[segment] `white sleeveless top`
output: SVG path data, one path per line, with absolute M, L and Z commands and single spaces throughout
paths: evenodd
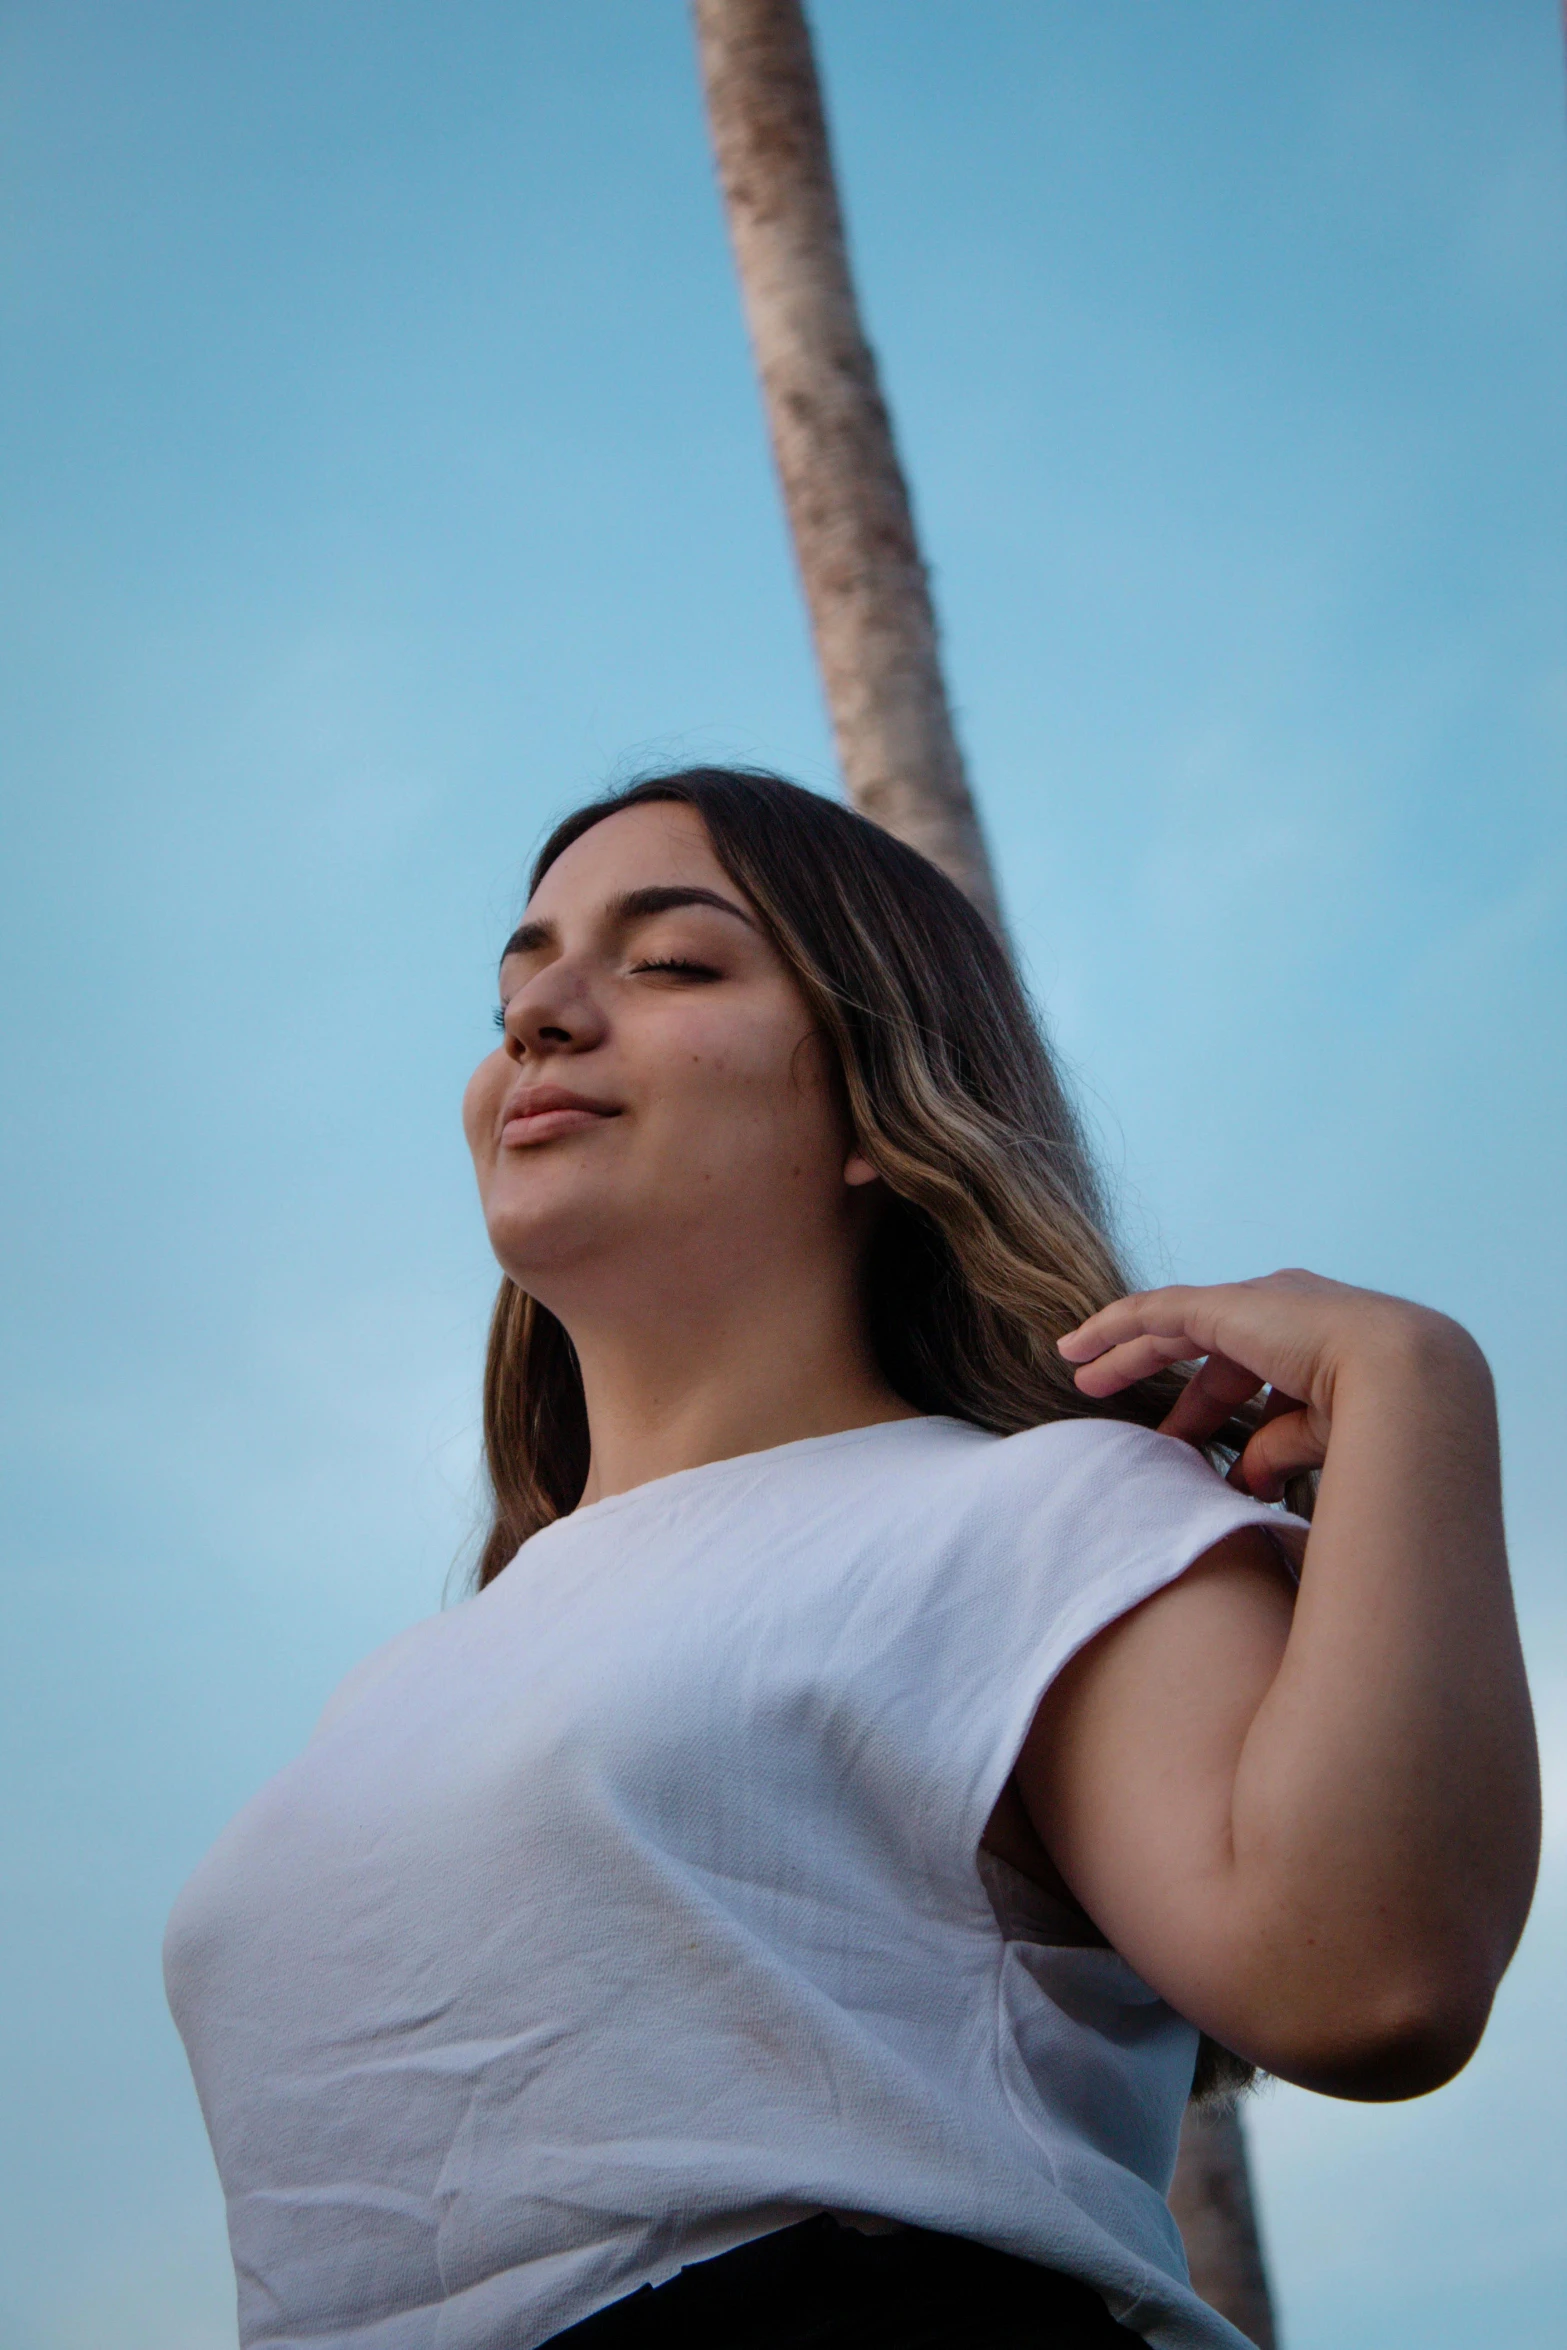
M 1192 2295 L 1166 2194 L 1197 2037 L 1111 1950 L 1050 1940 L 1049 1908 L 997 1912 L 976 1864 L 977 1846 L 1044 1689 L 1075 1649 L 1239 1525 L 1295 1523 L 1236 1495 L 1185 1445 L 1122 1423 L 1077 1420 L 1005 1439 L 930 1417 L 810 1440 L 681 1472 L 583 1509 L 535 1536 L 488 1590 L 391 1642 L 344 1681 L 307 1749 L 237 1817 L 179 1897 L 165 1967 L 226 2192 L 245 2350 L 528 2350 L 641 2284 L 823 2209 L 871 2214 L 971 2238 L 1088 2280 L 1120 2321 L 1168 2350 L 1237 2350 L 1243 2338 Z

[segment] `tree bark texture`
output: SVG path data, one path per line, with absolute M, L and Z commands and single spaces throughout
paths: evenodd
M 693 9 L 715 153 L 771 435 L 845 786 L 853 804 L 941 866 L 1001 930 L 997 893 L 944 689 L 933 603 L 875 359 L 861 327 L 808 26 L 798 0 L 695 0 Z
M 1188 2108 L 1170 2202 L 1186 2248 L 1194 2289 L 1263 2350 L 1277 2350 L 1277 2340 L 1253 2199 L 1243 2126 L 1233 2106 Z
M 876 366 L 859 317 L 810 33 L 800 0 L 692 0 L 714 148 L 774 450 L 846 788 L 854 805 L 939 864 L 1002 931 L 997 890 L 945 694 L 934 605 Z M 1239 2117 L 1222 2111 L 1189 2113 L 1171 2197 L 1198 2291 L 1265 2350 L 1276 2343 Z

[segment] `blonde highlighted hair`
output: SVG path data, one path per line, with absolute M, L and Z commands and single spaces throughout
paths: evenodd
M 652 801 L 685 803 L 700 814 L 719 865 L 748 900 L 833 1046 L 856 1143 L 886 1187 L 862 1272 L 868 1330 L 887 1382 L 911 1404 L 1006 1435 L 1063 1418 L 1103 1415 L 1157 1426 L 1181 1390 L 1181 1373 L 1162 1373 L 1103 1403 L 1084 1398 L 1055 1348 L 1058 1338 L 1129 1287 L 1084 1135 L 1027 998 L 998 938 L 962 893 L 930 861 L 848 808 L 768 773 L 700 767 L 646 779 L 577 810 L 553 831 L 535 863 L 530 891 L 565 849 L 606 816 Z M 506 1278 L 492 1316 L 484 1388 L 484 1445 L 493 1506 L 475 1577 L 481 1587 L 500 1574 L 528 1537 L 576 1506 L 589 1470 L 589 1436 L 580 1374 L 570 1339 L 554 1315 Z M 1203 2035 L 1192 2096 L 1230 2096 L 1252 2079 L 1252 2068 Z M 1220 1432 L 1219 1454 L 1245 1442 L 1247 1416 Z
M 1055 1349 L 1058 1337 L 1128 1288 L 1083 1133 L 1011 963 L 986 921 L 930 861 L 848 808 L 770 774 L 701 767 L 646 779 L 577 810 L 553 831 L 535 864 L 532 889 L 569 845 L 607 816 L 654 800 L 687 804 L 701 816 L 718 862 L 752 906 L 834 1049 L 857 1146 L 877 1169 L 887 1195 L 863 1268 L 871 1340 L 888 1383 L 911 1404 L 1004 1434 L 1093 1412 L 1155 1424 L 1174 1400 L 1176 1378 L 1153 1379 L 1103 1405 L 1084 1399 Z M 572 1343 L 555 1317 L 507 1279 L 494 1307 L 485 1380 L 484 1433 L 493 1509 L 476 1576 L 486 1585 L 535 1531 L 576 1506 L 588 1469 L 588 1429 Z

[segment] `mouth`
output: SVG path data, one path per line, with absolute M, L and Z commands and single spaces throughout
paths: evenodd
M 529 1087 L 513 1095 L 503 1110 L 499 1139 L 501 1148 L 528 1147 L 593 1127 L 620 1114 L 619 1109 L 554 1085 Z

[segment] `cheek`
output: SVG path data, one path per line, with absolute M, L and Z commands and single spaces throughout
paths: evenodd
M 482 1061 L 469 1081 L 462 1100 L 462 1122 L 469 1149 L 477 1163 L 488 1163 L 495 1155 L 494 1137 L 496 1121 L 507 1082 L 510 1065 L 504 1051 L 499 1049 Z
M 751 1021 L 695 1017 L 664 1041 L 663 1065 L 653 1089 L 676 1139 L 692 1144 L 704 1131 L 714 1146 L 736 1159 L 755 1161 L 782 1154 L 815 1156 L 835 1146 L 840 1122 L 818 1039 L 764 1016 Z

